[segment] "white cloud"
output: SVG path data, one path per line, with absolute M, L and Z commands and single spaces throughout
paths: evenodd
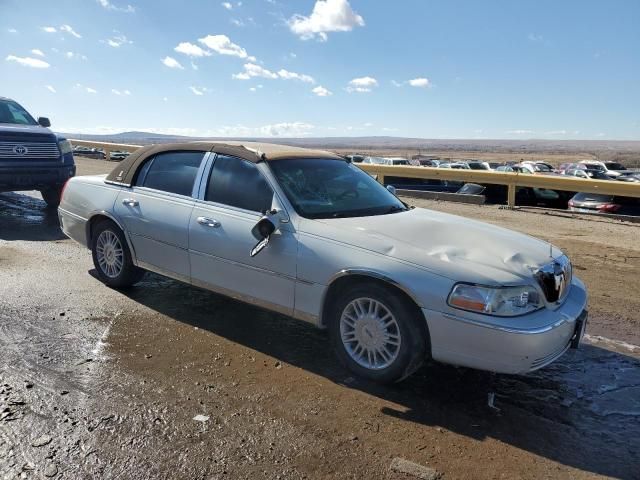
M 247 63 L 243 65 L 244 72 L 239 73 L 232 76 L 233 79 L 242 80 L 249 80 L 250 78 L 259 77 L 271 79 L 275 79 L 278 78 L 278 75 L 271 71 L 262 67 L 259 65 L 251 63 Z
M 544 39 L 542 35 L 531 33 L 528 34 L 528 39 L 533 42 L 542 42 Z
M 312 93 L 320 97 L 324 97 L 331 96 L 332 92 L 322 86 L 318 86 L 312 89 Z
M 106 43 L 110 46 L 116 48 L 117 48 L 125 44 L 130 44 L 134 43 L 130 40 L 124 35 L 116 31 L 113 32 L 117 34 L 112 37 L 104 41 Z
M 350 81 L 346 89 L 350 93 L 354 92 L 361 93 L 366 93 L 371 92 L 373 88 L 378 86 L 378 83 L 376 79 L 368 76 L 364 77 L 356 78 Z
M 98 93 L 96 92 L 98 91 L 90 87 L 86 87 L 85 89 L 87 93 L 94 94 Z
M 290 79 L 297 80 L 307 83 L 314 84 L 315 82 L 314 78 L 308 75 L 295 73 L 296 72 L 291 72 L 284 69 L 278 70 L 278 77 L 288 80 Z
M 56 89 L 52 86 L 50 85 L 45 85 L 45 88 L 51 92 L 52 93 L 57 93 Z
M 61 31 L 69 34 L 75 37 L 76 38 L 82 38 L 82 36 L 75 31 L 74 30 L 70 25 L 63 25 L 58 29 Z
M 37 49 L 33 49 L 32 48 L 31 53 L 38 56 L 44 57 L 45 55 L 41 50 Z
M 111 91 L 114 95 L 121 96 L 130 96 L 131 94 L 132 93 L 128 90 L 125 90 L 111 89 Z
M 370 128 L 368 127 L 373 127 L 374 124 L 370 122 L 368 122 L 364 124 L 364 127 Z
M 57 31 L 58 30 L 54 27 L 50 26 L 44 26 L 46 27 L 41 27 L 44 32 L 49 33 L 56 33 Z
M 174 48 L 174 51 L 184 54 L 191 57 L 197 57 L 210 56 L 211 52 L 203 49 L 197 45 L 193 44 L 189 42 L 182 42 Z
M 115 11 L 129 13 L 133 13 L 135 12 L 135 8 L 131 5 L 126 5 L 126 7 L 120 7 L 113 4 L 108 0 L 97 0 L 97 1 L 104 9 Z
M 49 68 L 50 64 L 42 60 L 29 57 L 19 57 L 12 55 L 8 55 L 5 60 L 11 62 L 15 62 L 23 66 L 27 67 L 43 69 Z
M 403 82 L 399 82 L 395 80 L 391 80 L 391 83 L 396 87 L 401 87 L 403 86 Z
M 10 28 L 6 31 L 8 31 L 8 33 L 13 33 L 11 34 L 19 33 L 17 32 L 19 31 L 14 28 Z
M 207 35 L 207 36 L 199 39 L 198 41 L 210 49 L 221 55 L 229 55 L 244 59 L 248 57 L 246 50 L 238 45 L 233 43 L 226 35 Z
M 521 129 L 517 129 L 515 130 L 510 130 L 505 133 L 509 134 L 522 135 L 527 134 L 531 134 L 535 132 L 531 130 Z
M 161 62 L 166 66 L 170 68 L 177 69 L 184 69 L 184 68 L 178 61 L 173 58 L 169 56 L 166 56 Z
M 194 95 L 199 96 L 203 96 L 206 92 L 210 91 L 208 89 L 204 87 L 200 87 L 190 86 L 189 88 Z
M 327 41 L 327 32 L 341 32 L 350 31 L 355 27 L 360 26 L 364 26 L 365 22 L 361 16 L 354 12 L 347 0 L 317 0 L 310 16 L 296 14 L 288 20 L 288 24 L 291 31 L 302 39 L 307 40 L 317 37 L 320 41 Z
M 224 2 L 220 5 L 226 9 L 228 10 L 232 10 L 233 9 L 233 5 L 229 2 Z
M 292 137 L 309 135 L 315 127 L 310 124 L 301 122 L 285 123 L 280 123 L 264 126 L 259 128 L 259 132 L 263 135 L 277 137 L 287 136 Z
M 77 53 L 75 53 L 71 51 L 67 51 L 65 54 L 66 58 L 71 59 L 76 59 L 86 61 L 87 59 L 87 57 L 85 55 Z
M 408 84 L 413 87 L 420 88 L 428 88 L 432 85 L 428 78 L 420 77 L 414 79 L 408 80 Z
M 545 134 L 550 135 L 565 135 L 569 132 L 566 130 L 553 130 L 555 131 L 551 131 L 545 132 Z

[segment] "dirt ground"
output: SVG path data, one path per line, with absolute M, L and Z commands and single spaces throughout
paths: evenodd
M 124 293 L 108 289 L 94 277 L 90 253 L 61 235 L 55 214 L 47 212 L 37 193 L 0 194 L 0 478 L 130 478 L 205 479 L 230 478 L 389 479 L 414 478 L 389 469 L 395 456 L 437 470 L 447 479 L 640 478 L 640 299 L 640 225 L 607 220 L 418 200 L 409 203 L 487 221 L 545 238 L 567 251 L 590 290 L 589 336 L 585 345 L 543 370 L 524 376 L 497 375 L 431 363 L 403 383 L 386 388 L 357 380 L 335 362 L 324 333 L 308 325 L 151 274 L 136 287 Z M 108 170 L 103 161 L 79 160 L 80 175 Z M 495 409 L 487 404 L 493 396 Z

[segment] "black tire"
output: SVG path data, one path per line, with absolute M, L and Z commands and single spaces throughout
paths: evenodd
M 415 372 L 424 362 L 430 350 L 428 332 L 425 319 L 419 309 L 399 293 L 378 283 L 362 283 L 349 288 L 338 297 L 330 307 L 328 325 L 331 342 L 338 358 L 342 364 L 358 376 L 380 383 L 391 383 L 400 381 Z M 352 301 L 359 298 L 369 298 L 381 303 L 395 318 L 401 339 L 397 355 L 391 364 L 382 369 L 373 369 L 364 367 L 354 360 L 348 352 L 341 337 L 340 321 L 344 310 Z
M 62 189 L 62 187 L 52 187 L 54 188 L 44 189 L 40 191 L 44 201 L 47 204 L 47 208 L 57 208 L 60 204 Z
M 131 254 L 124 234 L 118 226 L 113 222 L 109 220 L 104 220 L 97 224 L 92 230 L 91 246 L 93 262 L 99 278 L 103 283 L 112 288 L 121 289 L 130 287 L 139 281 L 143 276 L 145 272 L 133 264 Z M 111 232 L 119 241 L 122 248 L 122 266 L 116 275 L 110 275 L 100 263 L 98 259 L 98 242 L 103 232 Z

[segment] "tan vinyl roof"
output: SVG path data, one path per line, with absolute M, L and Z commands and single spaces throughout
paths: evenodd
M 145 146 L 135 151 L 125 159 L 121 161 L 107 177 L 106 181 L 119 183 L 127 185 L 131 185 L 136 172 L 143 162 L 152 155 L 169 151 L 194 151 L 213 152 L 226 155 L 235 156 L 254 163 L 265 161 L 273 161 L 285 159 L 305 158 L 324 159 L 343 159 L 338 155 L 327 151 L 310 149 L 259 142 L 223 141 L 211 142 L 200 141 L 193 142 L 162 144 Z

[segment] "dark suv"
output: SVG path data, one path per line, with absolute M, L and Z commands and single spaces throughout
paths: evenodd
M 0 192 L 13 191 L 39 190 L 49 207 L 58 207 L 61 191 L 67 179 L 75 175 L 76 169 L 70 142 L 49 130 L 50 122 L 47 118 L 41 117 L 36 121 L 23 107 L 11 99 L 0 97 Z

